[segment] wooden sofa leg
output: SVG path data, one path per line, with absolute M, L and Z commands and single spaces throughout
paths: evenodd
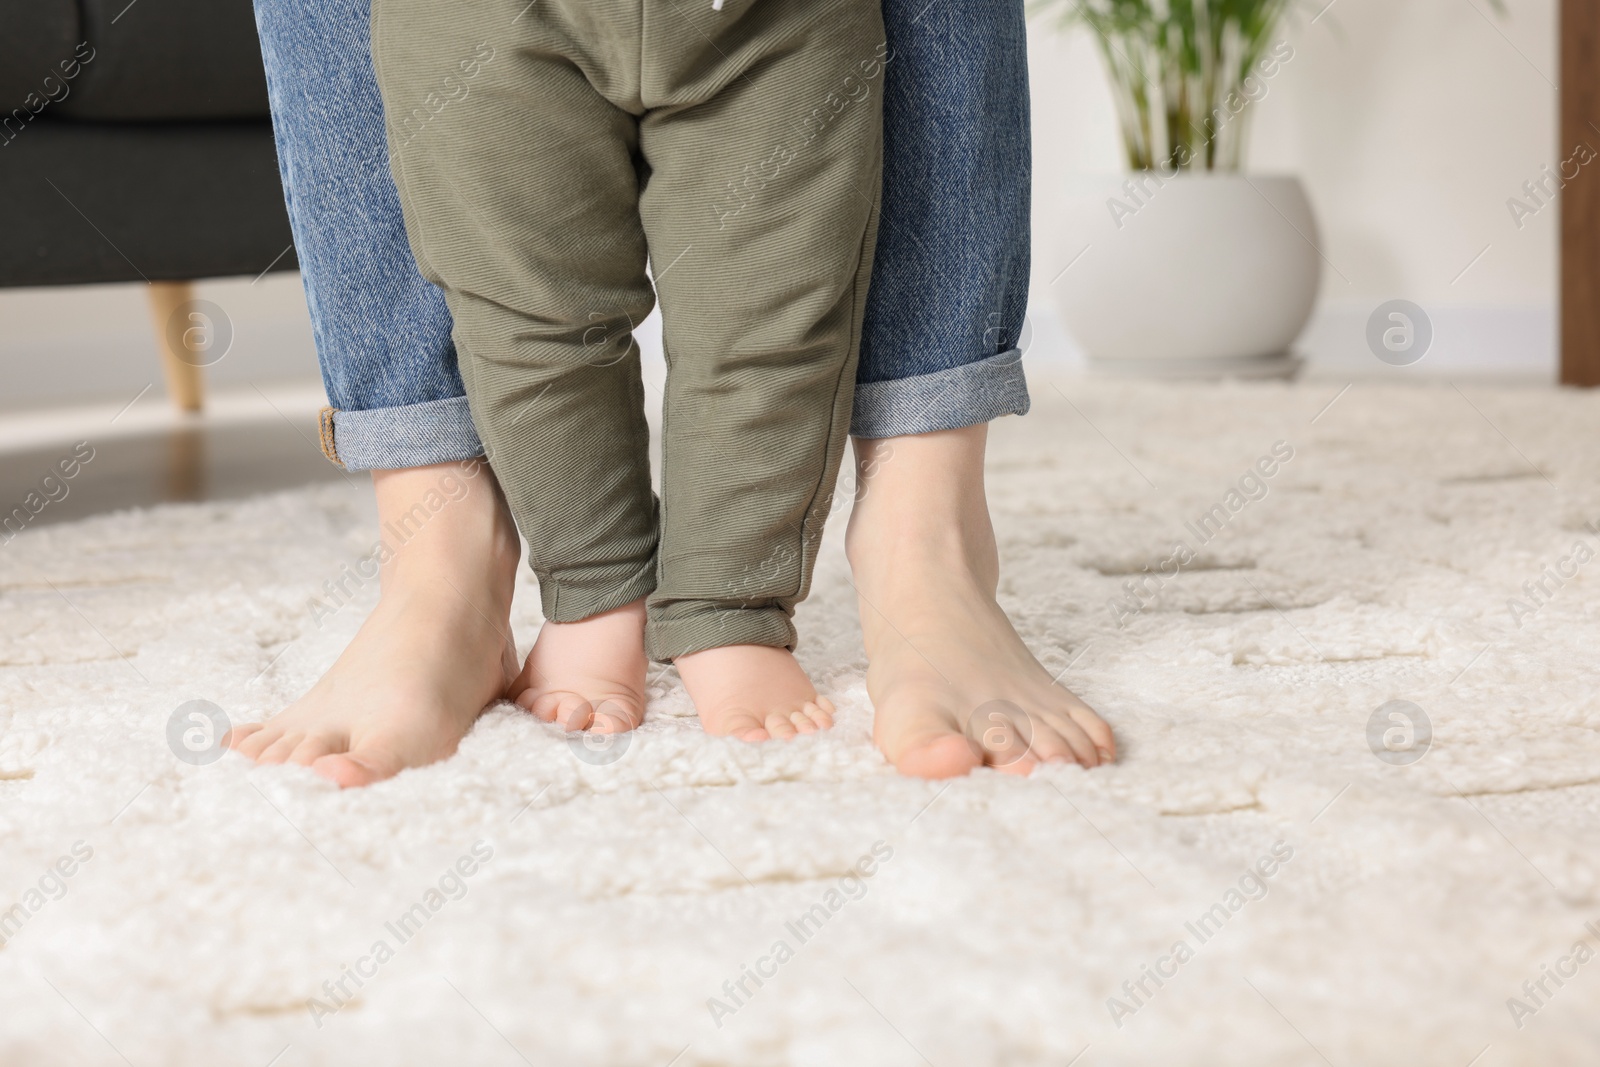
M 181 352 L 174 348 L 174 335 L 181 339 L 182 331 L 170 328 L 171 319 L 181 306 L 194 298 L 194 287 L 192 282 L 159 281 L 150 283 L 148 298 L 157 347 L 160 354 L 168 391 L 174 403 L 183 412 L 201 411 L 203 398 L 201 368 L 186 360 Z

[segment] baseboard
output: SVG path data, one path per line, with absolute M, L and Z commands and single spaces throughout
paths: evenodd
M 1383 300 L 1324 300 L 1293 348 L 1306 362 L 1304 375 L 1348 378 L 1461 377 L 1553 382 L 1557 379 L 1556 309 L 1552 306 L 1423 305 L 1433 325 L 1434 340 L 1423 359 L 1405 368 L 1381 363 L 1366 345 L 1367 321 Z M 1049 299 L 1036 296 L 1029 313 L 1029 360 L 1057 369 L 1085 370 L 1088 365 L 1081 348 L 1072 339 Z

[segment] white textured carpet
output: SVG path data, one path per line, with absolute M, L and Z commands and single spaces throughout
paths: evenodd
M 214 700 L 237 722 L 266 716 L 308 686 L 355 629 L 372 593 L 318 628 L 307 601 L 371 546 L 370 503 L 360 482 L 226 505 L 169 507 L 30 531 L 0 550 L 0 909 L 21 902 L 0 955 L 0 1064 L 270 1064 L 859 1065 L 1567 1065 L 1600 1060 L 1600 773 L 1600 563 L 1562 564 L 1600 521 L 1600 394 L 1357 384 L 1315 420 L 1340 384 L 1168 387 L 1079 383 L 1035 381 L 1035 413 L 996 425 L 990 469 L 1009 609 L 1034 651 L 1115 725 L 1124 757 L 1114 769 L 1049 768 L 1024 781 L 987 771 L 945 787 L 896 777 L 872 751 L 855 609 L 835 526 L 802 622 L 804 662 L 843 711 L 830 735 L 757 747 L 704 738 L 670 675 L 656 686 L 650 720 L 617 763 L 582 763 L 557 732 L 506 706 L 488 712 L 450 761 L 344 794 L 301 769 L 179 764 L 166 743 L 167 718 L 182 701 Z M 1432 721 L 1432 749 L 1413 766 L 1388 765 L 1368 747 L 1368 717 L 1391 699 L 1415 701 Z M 1187 528 L 1281 440 L 1295 453 L 1207 546 Z M 1108 604 L 1131 574 L 1160 567 L 1179 538 L 1202 551 L 1119 626 Z M 307 1005 L 382 942 L 392 951 L 344 1009 L 315 1022 Z M 537 630 L 536 598 L 521 590 L 516 624 L 524 648 Z M 1571 571 L 1534 605 L 1521 588 L 1548 567 Z M 723 990 L 757 965 L 773 977 L 746 999 Z M 77 844 L 90 858 L 59 881 L 48 870 Z M 871 878 L 840 881 L 880 841 Z M 470 877 L 440 878 L 480 841 Z M 1246 875 L 1277 844 L 1280 861 L 1267 879 Z M 421 902 L 403 945 L 390 925 Z M 817 904 L 815 927 L 790 926 Z

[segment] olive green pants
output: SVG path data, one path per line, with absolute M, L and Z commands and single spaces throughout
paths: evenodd
M 794 647 L 793 606 L 805 597 L 845 444 L 881 183 L 881 83 L 886 50 L 877 0 L 610 0 L 376 0 L 371 47 L 387 114 L 391 162 L 418 266 L 446 295 L 473 420 L 525 539 L 548 619 L 573 622 L 648 595 L 647 649 L 658 660 L 734 643 Z M 660 294 L 667 362 L 660 509 L 652 492 L 639 353 L 631 335 Z

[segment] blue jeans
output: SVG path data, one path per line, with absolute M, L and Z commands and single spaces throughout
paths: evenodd
M 884 180 L 879 238 L 866 311 L 851 428 L 857 437 L 880 438 L 958 428 L 1029 410 L 1019 348 L 1029 275 L 1030 145 L 1023 0 L 969 0 L 965 3 L 883 0 L 889 55 L 884 84 Z M 417 273 L 388 163 L 382 106 L 369 55 L 370 0 L 255 0 L 285 194 L 330 406 L 322 421 L 322 444 L 329 457 L 349 469 L 399 469 L 483 455 L 468 409 L 443 295 Z

